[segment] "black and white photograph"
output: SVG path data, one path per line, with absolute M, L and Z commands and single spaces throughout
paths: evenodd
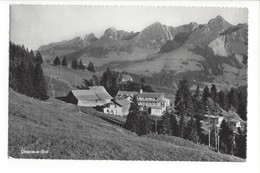
M 33 4 L 9 4 L 10 13 L 8 77 L 8 157 L 14 159 L 95 160 L 138 161 L 192 161 L 215 162 L 247 162 L 248 102 L 248 26 L 248 8 L 195 7 L 169 6 L 162 7 L 150 6 L 55 5 Z

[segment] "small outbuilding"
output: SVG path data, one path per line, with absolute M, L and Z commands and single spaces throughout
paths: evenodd
M 129 110 L 131 103 L 130 101 L 126 99 L 121 99 L 123 100 L 117 100 L 108 104 L 108 106 L 103 109 L 104 113 L 116 115 L 122 116 L 126 116 L 129 112 Z

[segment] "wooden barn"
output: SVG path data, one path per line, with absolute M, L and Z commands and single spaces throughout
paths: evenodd
M 97 86 L 93 87 L 89 87 L 91 88 L 88 90 L 71 90 L 66 97 L 66 101 L 69 103 L 75 104 L 79 106 L 91 107 L 100 106 L 111 102 L 112 96 L 109 95 L 103 86 Z

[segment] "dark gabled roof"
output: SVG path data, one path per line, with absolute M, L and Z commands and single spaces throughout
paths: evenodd
M 99 100 L 99 96 L 98 98 L 95 93 L 93 91 L 89 90 L 71 90 L 72 94 L 79 100 L 87 100 L 92 101 Z
M 106 91 L 106 89 L 102 86 L 93 86 L 88 88 L 95 93 L 101 100 L 112 99 L 114 98 Z
M 124 106 L 130 105 L 132 103 L 130 101 L 126 99 L 121 99 L 123 100 L 117 100 L 116 103 L 117 104 L 123 107 Z
M 139 93 L 137 96 L 137 97 L 146 98 L 155 98 L 159 99 L 165 94 L 161 93 L 156 93 L 142 92 L 143 93 Z

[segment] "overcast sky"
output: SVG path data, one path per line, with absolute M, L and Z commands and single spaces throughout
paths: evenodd
M 11 5 L 11 24 L 10 37 L 12 41 L 18 44 L 23 44 L 30 49 L 37 49 L 41 45 L 59 41 L 71 39 L 77 36 L 85 37 L 83 36 L 92 32 L 98 37 L 102 35 L 106 29 L 112 26 L 119 30 L 134 31 L 140 31 L 149 25 L 157 21 L 163 24 L 173 26 L 177 26 L 194 22 L 201 24 L 207 23 L 210 19 L 214 18 L 218 15 L 221 15 L 225 20 L 234 25 L 240 23 L 247 23 L 247 9 L 231 8 L 216 8 L 166 7 L 105 7 L 73 6 L 63 6 L 19 5 Z

